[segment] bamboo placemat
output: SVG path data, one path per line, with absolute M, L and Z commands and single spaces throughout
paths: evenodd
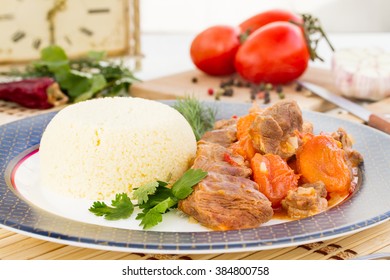
M 47 260 L 51 259 L 58 260 L 149 260 L 164 259 L 187 260 L 300 260 L 342 260 L 349 259 L 374 253 L 386 252 L 390 252 L 390 220 L 354 234 L 349 235 L 324 241 L 277 249 L 236 253 L 214 254 L 185 254 L 173 255 L 133 253 L 99 250 L 60 244 L 26 236 L 22 234 L 16 233 L 0 227 L 0 259 L 7 260 L 34 259 Z M 12 103 L 0 101 L 0 125 L 6 123 L 34 115 L 45 113 L 52 110 L 35 110 L 24 108 Z M 375 108 L 376 112 L 389 114 L 386 104 L 389 104 L 390 99 L 387 99 L 370 105 L 369 107 Z M 342 118 L 360 122 L 362 121 L 339 109 L 333 109 L 327 113 Z
M 162 259 L 183 260 L 342 260 L 351 259 L 373 253 L 390 252 L 390 220 L 355 234 L 345 236 L 324 241 L 297 246 L 278 249 L 235 253 L 215 254 L 183 254 L 173 255 L 153 254 L 131 253 L 100 250 L 79 247 L 60 244 L 29 237 L 0 228 L 0 259 L 5 260 L 18 260 L 22 259 L 47 260 L 154 260 Z

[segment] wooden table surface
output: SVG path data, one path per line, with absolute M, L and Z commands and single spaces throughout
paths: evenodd
M 236 253 L 208 254 L 161 255 L 108 251 L 72 246 L 43 240 L 27 236 L 23 233 L 19 233 L 0 227 L 0 259 L 70 259 L 74 260 L 85 259 L 93 260 L 124 259 L 236 259 L 300 259 L 304 260 L 323 259 L 348 259 L 374 253 L 390 252 L 390 221 L 388 220 L 374 226 L 356 233 L 324 241 L 277 249 Z M 196 71 L 193 71 L 149 81 L 133 86 L 132 95 L 156 99 L 168 99 L 183 94 L 191 87 L 191 92 L 205 100 L 213 97 L 207 96 L 207 89 L 211 87 L 217 87 L 220 80 L 212 79 L 204 83 L 204 79 L 210 79 Z M 291 86 L 284 89 L 286 98 L 297 98 L 300 105 L 304 108 L 322 112 L 358 122 L 362 121 L 329 103 L 309 93 L 297 92 Z M 16 104 L 0 101 L 0 125 L 34 115 L 49 112 L 21 108 Z M 333 90 L 330 73 L 319 69 L 310 69 L 302 79 L 311 81 Z M 390 115 L 390 97 L 381 101 L 365 105 L 369 108 L 385 115 Z M 236 92 L 234 97 L 223 97 L 223 100 L 228 102 L 247 101 L 249 94 Z M 192 79 L 196 75 L 199 83 L 194 84 Z M 278 98 L 273 93 L 273 102 Z

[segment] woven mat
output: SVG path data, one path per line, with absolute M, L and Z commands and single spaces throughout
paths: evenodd
M 171 255 L 130 253 L 89 249 L 55 243 L 29 237 L 0 228 L 0 259 L 6 260 L 7 259 L 15 260 L 20 259 L 34 259 L 47 260 L 51 259 L 60 260 L 156 260 L 160 259 L 187 260 L 343 260 L 374 253 L 386 252 L 390 252 L 390 220 L 381 224 L 355 234 L 350 235 L 321 242 L 311 243 L 295 247 L 290 247 L 279 249 L 236 253 L 214 254 L 205 254 Z
M 303 260 L 343 260 L 374 253 L 386 252 L 390 252 L 390 220 L 357 233 L 321 242 L 307 244 L 295 247 L 291 247 L 269 250 L 235 253 L 215 254 L 171 255 L 130 253 L 99 250 L 66 245 L 55 243 L 33 238 L 4 229 L 0 227 L 0 259 L 10 259 L 14 260 L 21 259 L 33 259 L 80 260 L 84 259 L 95 260 L 154 260 L 158 259 L 203 260 L 264 260 L 288 260 L 292 259 Z M 29 116 L 45 113 L 51 110 L 40 111 L 28 109 L 20 107 L 16 104 L 0 101 L 0 124 L 2 124 Z M 355 121 L 361 121 L 342 111 L 336 109 L 327 113 Z

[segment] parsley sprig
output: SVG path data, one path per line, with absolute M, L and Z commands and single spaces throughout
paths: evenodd
M 134 190 L 133 197 L 138 203 L 134 205 L 126 193 L 117 194 L 115 199 L 112 202 L 111 206 L 106 205 L 104 202 L 96 201 L 93 204 L 88 210 L 98 216 L 102 216 L 108 220 L 112 220 L 125 219 L 130 217 L 134 210 L 134 206 L 138 206 L 142 211 L 136 217 L 137 220 L 141 220 L 140 224 L 144 229 L 148 229 L 162 222 L 162 215 L 172 209 L 176 208 L 179 201 L 188 197 L 192 192 L 194 186 L 207 176 L 207 172 L 200 169 L 189 169 L 173 184 L 171 189 L 168 187 L 169 183 L 162 181 L 154 181 L 146 184 Z
M 134 207 L 130 199 L 126 193 L 116 194 L 115 199 L 111 203 L 111 207 L 106 204 L 105 202 L 95 201 L 92 207 L 88 209 L 97 216 L 104 216 L 105 219 L 110 220 L 117 220 L 127 218 L 129 218 L 133 212 Z

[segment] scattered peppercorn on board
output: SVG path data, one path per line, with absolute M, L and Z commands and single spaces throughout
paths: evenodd
M 299 87 L 295 82 L 288 85 L 278 86 L 264 85 L 251 86 L 233 76 L 216 77 L 207 75 L 197 70 L 191 70 L 189 71 L 180 73 L 139 83 L 133 84 L 131 88 L 131 95 L 144 98 L 155 99 L 172 99 L 189 95 L 197 97 L 202 100 L 213 100 L 217 99 L 227 102 L 250 102 L 255 99 L 261 104 L 272 104 L 283 98 L 296 100 L 302 109 L 324 112 L 336 107 L 334 105 L 313 94 L 307 90 Z M 309 81 L 325 87 L 333 91 L 334 89 L 330 70 L 315 68 L 309 68 L 303 76 L 302 80 Z

